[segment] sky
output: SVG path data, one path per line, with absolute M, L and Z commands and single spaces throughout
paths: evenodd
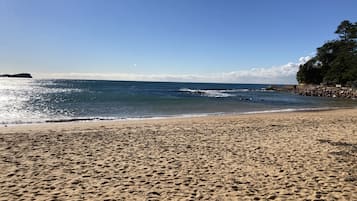
M 357 22 L 357 0 L 185 0 L 0 0 L 0 73 L 10 73 L 29 72 L 38 78 L 100 79 L 123 80 L 167 81 L 250 83 L 261 83 L 284 84 L 296 83 L 295 76 L 299 65 L 305 62 L 314 55 L 317 48 L 327 41 L 337 38 L 334 32 L 341 21 L 346 20 Z

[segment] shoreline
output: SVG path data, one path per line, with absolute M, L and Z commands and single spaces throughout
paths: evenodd
M 297 108 L 275 109 L 263 110 L 243 112 L 221 113 L 220 112 L 214 113 L 192 114 L 186 114 L 167 116 L 138 117 L 123 118 L 105 117 L 85 117 L 62 119 L 57 119 L 32 122 L 10 123 L 1 123 L 0 128 L 4 127 L 25 126 L 30 125 L 56 124 L 71 123 L 86 123 L 109 122 L 115 122 L 136 121 L 155 120 L 170 119 L 174 119 L 197 118 L 204 117 L 227 116 L 238 116 L 245 115 L 266 114 L 283 113 L 306 112 L 313 112 L 335 110 L 356 109 L 357 107 L 318 107 L 316 108 Z
M 242 115 L 230 115 L 184 118 L 129 121 L 121 121 L 58 123 L 0 128 L 0 200 L 164 200 L 319 200 L 357 200 L 357 192 L 357 110 L 356 108 L 321 111 L 270 113 Z

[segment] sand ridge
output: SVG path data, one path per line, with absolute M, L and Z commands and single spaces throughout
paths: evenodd
M 222 200 L 357 200 L 357 109 L 317 112 L 304 112 L 231 116 L 225 116 L 122 122 L 74 123 L 7 127 L 0 129 L 0 200 Z

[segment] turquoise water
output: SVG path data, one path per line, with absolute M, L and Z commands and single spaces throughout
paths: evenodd
M 228 84 L 194 83 L 152 82 L 110 81 L 80 80 L 53 80 L 0 78 L 0 124 L 33 123 L 57 121 L 82 120 L 123 119 L 182 116 L 188 116 L 233 113 L 241 113 L 283 111 L 291 111 L 305 109 L 342 107 L 357 107 L 357 102 L 337 99 L 314 97 L 306 97 L 284 92 L 278 92 L 266 90 L 267 85 L 251 84 Z

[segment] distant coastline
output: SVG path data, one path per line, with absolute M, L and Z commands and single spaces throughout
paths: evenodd
M 29 73 L 21 73 L 17 74 L 0 74 L 0 77 L 4 77 L 15 78 L 32 78 L 32 75 Z

